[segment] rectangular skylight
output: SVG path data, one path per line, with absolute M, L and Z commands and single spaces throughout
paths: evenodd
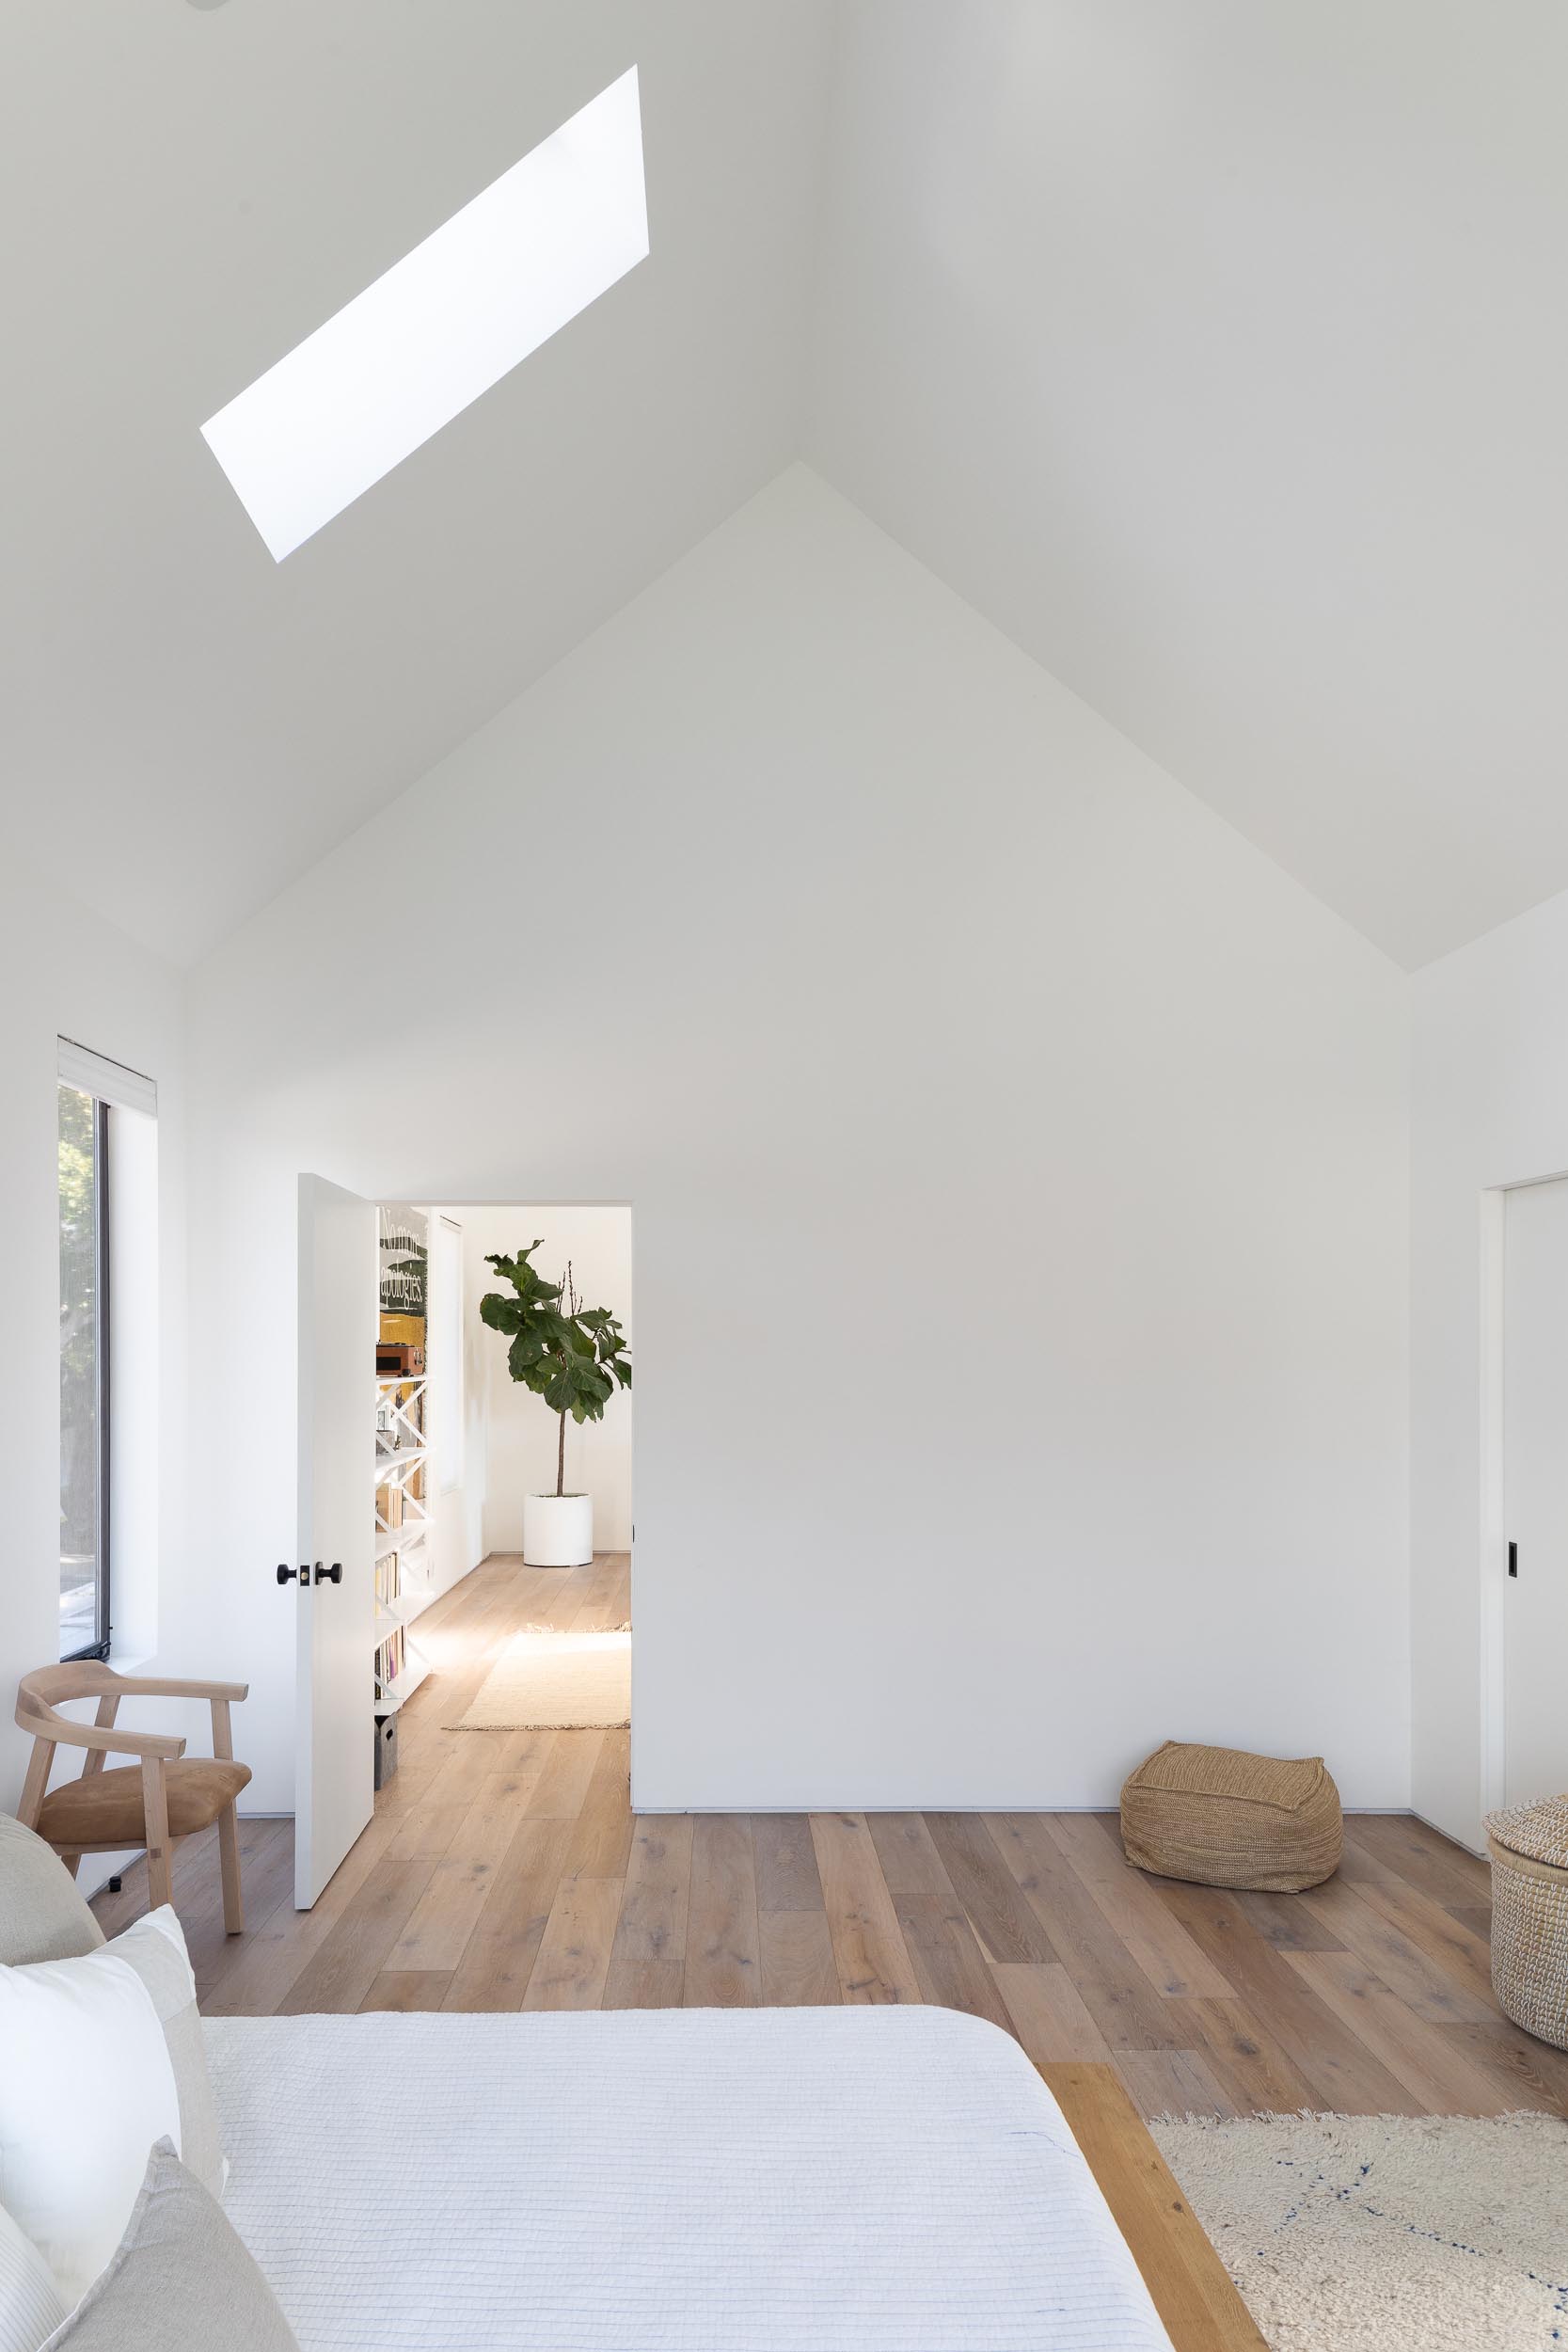
M 634 66 L 213 417 L 201 431 L 276 560 L 280 561 L 367 490 L 636 265 L 649 252 L 637 70 Z

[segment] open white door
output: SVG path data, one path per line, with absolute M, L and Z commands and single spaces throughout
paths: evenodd
M 302 1175 L 299 1199 L 298 1406 L 298 1624 L 295 1905 L 309 1909 L 371 1819 L 373 1802 L 373 1518 L 371 1485 L 377 1305 L 376 1216 L 373 1204 L 315 1176 Z

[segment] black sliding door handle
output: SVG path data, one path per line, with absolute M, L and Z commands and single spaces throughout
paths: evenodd
M 1508 1556 L 1507 1572 L 1510 1578 L 1518 1579 L 1518 1546 L 1516 1541 L 1510 1541 L 1508 1545 Z

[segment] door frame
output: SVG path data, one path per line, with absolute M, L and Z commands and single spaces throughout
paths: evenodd
M 372 1207 L 387 1201 L 404 1201 L 432 1211 L 525 1207 L 545 1208 L 624 1209 L 629 1220 L 631 1249 L 631 1311 L 634 1333 L 638 1263 L 636 1205 L 628 1196 L 589 1197 L 558 1191 L 532 1191 L 526 1200 L 521 1188 L 501 1193 L 423 1188 L 401 1184 L 390 1186 L 331 1176 L 322 1180 L 356 1194 Z M 293 1750 L 295 1766 L 294 1807 L 292 1817 L 297 1824 L 299 1814 L 297 1763 L 301 1732 L 301 1672 L 296 1649 Z M 629 1590 L 635 1590 L 635 1495 L 638 1457 L 634 1409 L 632 1457 L 633 1540 L 630 1548 Z M 296 1216 L 294 1239 L 296 1296 L 300 1274 L 300 1226 Z M 632 1720 L 636 1720 L 636 1644 L 632 1643 L 631 1670 L 633 1685 Z M 295 1172 L 296 1196 L 303 1174 L 322 1174 L 320 1168 Z M 295 1356 L 297 1363 L 300 1327 L 296 1315 Z M 295 1410 L 298 1418 L 301 1403 L 296 1391 Z M 296 1476 L 295 1503 L 297 1516 L 299 1488 Z
M 1480 1691 L 1481 1811 L 1484 1815 L 1502 1806 L 1505 1795 L 1507 1697 L 1506 1676 L 1506 1581 L 1507 1556 L 1504 1370 L 1506 1341 L 1505 1245 L 1508 1194 L 1567 1180 L 1568 1169 L 1560 1168 L 1484 1187 L 1480 1196 L 1480 1506 L 1478 1525 L 1478 1654 Z

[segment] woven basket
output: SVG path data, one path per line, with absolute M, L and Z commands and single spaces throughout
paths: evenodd
M 1557 1796 L 1492 1815 L 1486 1820 L 1493 1888 L 1492 1980 L 1500 2008 L 1514 2024 L 1558 2048 L 1568 2049 L 1568 1796 Z
M 1338 1789 L 1322 1758 L 1277 1759 L 1225 1749 L 1168 1741 L 1131 1775 L 1121 1792 L 1121 1828 L 1127 1858 L 1136 1866 L 1163 1876 L 1226 1887 L 1292 1893 L 1323 1882 L 1338 1867 L 1342 1844 L 1342 1817 Z

